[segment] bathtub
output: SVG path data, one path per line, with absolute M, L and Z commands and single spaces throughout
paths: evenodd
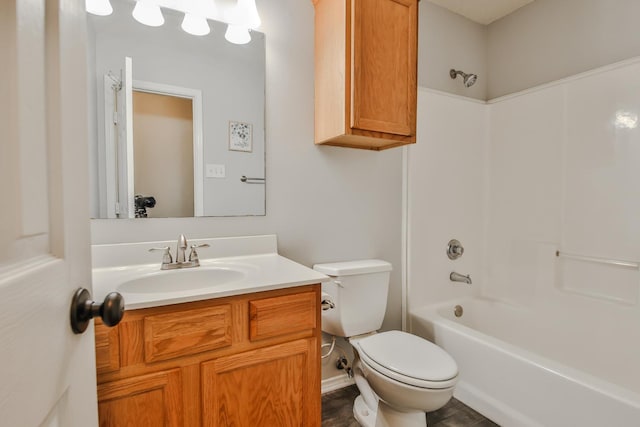
M 457 362 L 460 373 L 454 396 L 469 406 L 501 425 L 519 427 L 529 426 L 560 427 L 587 426 L 627 427 L 640 426 L 640 343 L 633 331 L 622 345 L 626 345 L 622 351 L 612 348 L 621 334 L 603 327 L 595 316 L 554 316 L 551 308 L 541 317 L 540 312 L 495 301 L 477 298 L 412 309 L 410 316 L 412 332 L 434 342 L 446 350 Z M 578 333 L 569 331 L 572 323 L 591 322 Z M 463 308 L 462 317 L 454 316 L 454 308 L 457 304 Z

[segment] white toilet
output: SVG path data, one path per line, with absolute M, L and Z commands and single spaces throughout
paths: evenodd
M 314 265 L 314 269 L 333 278 L 322 285 L 323 299 L 329 299 L 335 307 L 322 311 L 322 330 L 329 334 L 348 338 L 356 356 L 353 366 L 355 380 L 360 393 L 354 403 L 354 416 L 363 427 L 426 427 L 426 412 L 438 409 L 445 405 L 452 396 L 458 373 L 456 362 L 440 347 L 422 338 L 400 331 L 375 332 L 381 327 L 385 313 L 391 264 L 380 260 L 362 260 Z

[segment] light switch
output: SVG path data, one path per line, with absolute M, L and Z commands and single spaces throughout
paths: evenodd
M 225 165 L 221 164 L 206 164 L 206 173 L 205 173 L 207 178 L 225 178 L 226 176 Z

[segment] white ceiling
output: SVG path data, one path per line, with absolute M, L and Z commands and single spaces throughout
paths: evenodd
M 496 20 L 501 18 L 530 3 L 535 0 L 429 0 L 430 2 L 446 8 L 455 13 L 465 17 L 480 24 L 487 25 Z

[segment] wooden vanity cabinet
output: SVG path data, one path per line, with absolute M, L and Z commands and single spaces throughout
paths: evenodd
M 114 328 L 107 328 L 98 321 L 96 325 L 96 355 L 100 427 L 213 426 L 321 426 L 320 391 L 320 284 L 292 288 L 125 312 L 122 322 Z
M 375 150 L 380 150 L 416 142 L 417 72 L 418 0 L 312 0 L 315 7 L 315 143 Z

